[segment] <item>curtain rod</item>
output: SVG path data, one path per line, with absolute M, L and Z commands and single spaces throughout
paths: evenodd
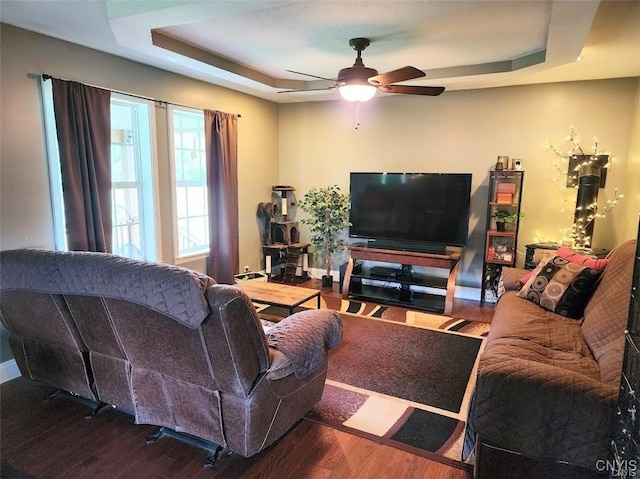
M 149 101 L 156 103 L 162 103 L 175 106 L 186 108 L 199 110 L 203 110 L 203 108 L 171 102 L 163 100 L 159 100 L 152 98 L 126 92 L 110 89 L 95 85 L 87 84 L 87 85 L 92 87 L 110 91 L 111 92 L 125 95 Z M 61 79 L 54 77 L 49 74 L 42 74 L 42 79 L 46 81 L 47 80 L 56 79 L 60 80 L 69 81 L 70 80 Z M 241 114 L 237 114 L 238 118 L 241 118 Z

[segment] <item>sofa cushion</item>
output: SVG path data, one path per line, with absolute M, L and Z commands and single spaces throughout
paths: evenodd
M 601 275 L 601 271 L 574 263 L 559 256 L 554 256 L 538 265 L 527 282 L 517 295 L 525 298 L 546 309 L 567 317 L 576 319 L 581 318 L 585 307 Z
M 599 377 L 599 368 L 583 338 L 580 322 L 550 312 L 523 298 L 518 297 L 515 291 L 509 291 L 504 294 L 496 307 L 485 349 L 485 354 L 503 354 L 507 357 L 522 357 L 532 361 L 553 365 L 595 378 Z
M 499 288 L 502 288 L 502 294 L 498 294 L 498 298 L 505 292 L 514 290 L 519 291 L 526 282 L 533 272 L 533 270 L 526 270 L 521 268 L 511 267 L 505 267 L 502 268 L 499 283 Z
M 534 257 L 534 261 L 537 266 L 544 262 L 546 262 L 555 256 L 555 252 L 544 251 L 546 252 L 542 255 L 538 255 L 536 260 Z M 521 284 L 519 289 L 525 284 L 526 284 L 533 275 L 537 268 L 535 268 L 526 272 L 519 280 Z
M 582 324 L 582 332 L 585 340 L 600 365 L 602 380 L 614 384 L 619 383 L 622 364 L 624 341 L 624 333 L 628 319 L 633 269 L 636 241 L 631 239 L 612 250 L 608 257 L 609 263 L 602 276 L 599 284 L 584 312 L 584 320 Z

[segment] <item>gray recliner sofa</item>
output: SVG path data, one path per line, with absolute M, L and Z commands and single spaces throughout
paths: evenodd
M 0 252 L 0 320 L 8 331 L 12 350 L 22 375 L 97 402 L 114 406 L 134 416 L 136 423 L 156 425 L 210 442 L 246 457 L 261 451 L 288 431 L 321 397 L 326 377 L 328 350 L 340 343 L 342 335 L 341 315 L 331 310 L 312 310 L 295 313 L 270 328 L 268 337 L 251 301 L 238 287 L 217 284 L 208 276 L 177 266 L 132 260 L 108 254 L 23 249 Z

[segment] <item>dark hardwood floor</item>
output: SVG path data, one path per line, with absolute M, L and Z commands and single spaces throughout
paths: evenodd
M 71 479 L 76 478 L 173 478 L 177 479 L 222 478 L 319 478 L 388 478 L 471 479 L 470 469 L 447 465 L 305 420 L 298 422 L 290 432 L 266 450 L 250 458 L 244 458 L 234 454 L 221 457 L 211 468 L 202 467 L 209 452 L 169 437 L 163 437 L 150 446 L 144 439 L 156 429 L 152 426 L 134 424 L 131 416 L 115 410 L 104 410 L 92 419 L 84 419 L 84 415 L 90 410 L 89 406 L 69 397 L 59 397 L 47 402 L 42 399 L 52 390 L 45 385 L 19 378 L 0 385 L 0 477 L 7 478 Z M 455 300 L 453 317 L 490 321 L 493 313 L 493 307 L 481 307 L 475 302 Z M 335 285 L 333 291 L 323 290 L 323 297 L 340 299 Z M 308 287 L 319 287 L 319 282 L 313 280 L 303 284 Z

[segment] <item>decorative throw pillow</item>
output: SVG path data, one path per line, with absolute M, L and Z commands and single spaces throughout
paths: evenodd
M 539 259 L 536 263 L 536 266 L 545 263 L 555 256 L 555 251 L 551 252 L 547 251 L 540 257 L 539 255 Z M 530 278 L 534 275 L 534 272 L 539 268 L 535 267 L 534 270 L 530 271 L 521 277 L 520 281 L 523 285 L 527 283 Z
M 589 256 L 579 254 L 566 247 L 560 247 L 554 254 L 572 262 L 585 266 L 589 268 L 600 270 L 605 269 L 609 261 L 609 258 L 599 259 Z
M 548 310 L 569 318 L 578 319 L 582 317 L 584 309 L 603 271 L 576 264 L 557 255 L 540 263 L 533 272 L 529 279 L 518 293 L 518 297 L 523 297 Z
M 608 264 L 609 258 L 599 259 L 579 254 L 566 247 L 561 247 L 553 253 L 547 253 L 547 255 L 554 256 L 559 256 L 571 262 L 585 266 L 589 268 L 600 270 L 605 269 Z M 533 270 L 520 278 L 520 283 L 525 284 L 533 274 Z M 541 261 L 542 262 L 549 259 L 547 256 L 544 256 Z
M 532 276 L 533 275 L 533 271 L 530 271 L 520 278 L 520 283 L 524 284 L 523 285 L 527 283 L 528 281 Z

